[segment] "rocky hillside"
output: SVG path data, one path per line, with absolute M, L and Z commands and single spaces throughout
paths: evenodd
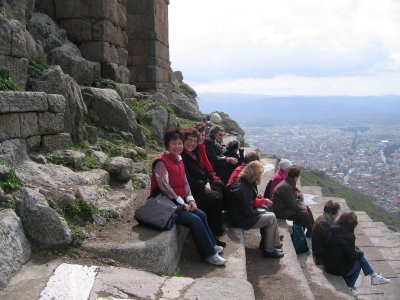
M 134 85 L 119 83 L 101 77 L 99 62 L 89 61 L 82 57 L 79 47 L 67 39 L 66 33 L 49 15 L 35 11 L 35 0 L 0 0 L 0 247 L 2 251 L 0 255 L 0 290 L 10 278 L 31 257 L 32 249 L 51 249 L 68 246 L 76 246 L 95 229 L 106 224 L 110 218 L 118 218 L 136 196 L 138 189 L 149 186 L 149 163 L 154 155 L 162 150 L 162 138 L 166 129 L 189 126 L 195 122 L 207 120 L 208 116 L 200 112 L 196 99 L 196 92 L 184 82 L 181 72 L 171 72 L 171 81 L 168 86 L 155 92 L 137 92 Z M 223 123 L 229 131 L 245 134 L 227 114 L 223 114 Z

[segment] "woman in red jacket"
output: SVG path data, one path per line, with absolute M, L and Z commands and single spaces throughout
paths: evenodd
M 207 218 L 204 212 L 198 209 L 195 201 L 192 195 L 185 173 L 184 165 L 180 154 L 183 149 L 183 142 L 184 138 L 182 133 L 178 130 L 167 131 L 164 137 L 165 146 L 167 150 L 153 161 L 153 170 L 151 184 L 151 194 L 154 195 L 161 192 L 182 207 L 175 223 L 183 226 L 188 227 L 192 235 L 198 250 L 203 259 L 207 262 L 214 265 L 225 265 L 227 260 L 217 255 L 223 251 L 223 247 L 217 245 L 213 235 L 207 223 Z

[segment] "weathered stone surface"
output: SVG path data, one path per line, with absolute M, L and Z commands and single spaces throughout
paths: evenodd
M 28 237 L 29 237 L 43 247 L 51 247 L 63 245 L 67 245 L 72 241 L 70 231 L 64 219 L 58 215 L 56 211 L 48 206 L 48 204 L 44 196 L 37 191 L 28 188 L 24 188 L 14 194 L 14 198 L 18 203 L 18 212 L 20 216 Z
M 25 32 L 24 34 L 25 29 L 23 25 L 17 20 L 12 20 L 10 21 L 11 31 L 11 56 L 18 57 L 22 58 L 27 57 L 27 51 L 26 47 Z
M 30 151 L 34 151 L 39 149 L 41 144 L 41 136 L 39 135 L 35 136 L 32 136 L 27 138 L 26 140 L 27 150 Z
M 21 137 L 26 138 L 32 136 L 38 135 L 39 133 L 38 121 L 37 114 L 35 113 L 22 113 L 20 114 L 19 114 L 21 130 Z
M 145 138 L 141 129 L 138 125 L 133 111 L 124 103 L 120 99 L 118 95 L 114 90 L 83 87 L 82 92 L 89 113 L 88 114 L 89 118 L 93 123 L 104 126 L 110 126 L 132 133 L 135 139 L 135 142 L 141 145 L 145 145 Z
M 182 83 L 184 78 L 183 79 L 183 75 L 181 71 L 174 71 L 173 74 L 176 79 L 181 83 Z
M 62 28 L 66 30 L 69 40 L 75 43 L 79 43 L 92 40 L 92 26 L 91 22 L 88 21 L 83 19 L 67 19 L 65 20 L 60 20 L 59 24 Z
M 45 156 L 43 154 L 37 153 L 30 153 L 29 156 L 34 162 L 41 164 L 47 164 L 47 160 Z
M 43 60 L 44 60 L 44 49 L 42 43 L 39 41 L 35 41 L 35 40 L 28 30 L 24 30 L 26 49 L 27 57 L 30 61 Z
M 98 131 L 96 127 L 94 126 L 85 126 L 86 136 L 87 134 L 87 139 L 90 144 L 96 144 L 98 140 Z
M 146 189 L 150 187 L 150 176 L 147 174 L 146 174 L 139 173 L 135 174 L 137 180 L 141 188 Z
M 243 129 L 238 125 L 236 121 L 235 121 L 226 113 L 222 112 L 218 112 L 218 113 L 222 119 L 222 124 L 225 130 L 225 131 L 229 131 L 237 133 L 243 136 L 245 133 Z
M 64 130 L 64 113 L 52 113 L 46 112 L 44 113 L 39 113 L 38 116 L 40 134 L 42 135 L 49 134 L 53 134 L 62 133 Z
M 119 63 L 118 52 L 115 46 L 114 45 L 110 45 L 110 51 L 111 61 L 109 62 L 117 64 Z
M 163 108 L 161 107 L 156 107 L 149 111 L 149 115 L 150 114 L 152 119 L 151 122 L 151 126 L 153 130 L 156 139 L 160 141 L 163 137 L 167 128 L 167 127 L 169 116 L 168 112 Z
M 47 150 L 51 151 L 63 149 L 68 148 L 69 146 L 72 142 L 70 134 L 66 133 L 59 133 L 61 134 L 49 135 L 43 135 L 42 138 L 42 147 Z
M 11 76 L 19 87 L 22 89 L 25 88 L 27 80 L 28 63 L 28 59 L 24 58 L 17 58 L 10 56 L 4 55 L 0 55 L 0 68 L 3 69 L 9 69 L 11 72 Z
M 13 276 L 30 257 L 31 251 L 29 243 L 25 236 L 21 221 L 14 211 L 10 209 L 0 210 L 0 266 L 1 264 L 0 273 L 0 289 L 4 288 L 9 279 Z
M 172 93 L 172 97 L 169 99 L 165 97 L 160 97 L 166 99 L 166 101 L 172 108 L 176 114 L 180 117 L 199 121 L 203 119 L 203 115 L 200 111 L 197 102 L 195 98 L 188 97 L 182 94 Z M 156 93 L 159 94 L 161 93 Z
M 8 139 L 17 138 L 21 137 L 21 131 L 19 118 L 19 114 L 13 113 L 15 114 L 0 114 L 0 142 Z
M 0 163 L 0 180 L 2 180 L 6 178 L 10 172 L 10 168 L 9 167 L 5 165 Z
M 96 206 L 99 210 L 104 211 L 111 213 L 113 217 L 119 217 L 124 210 L 130 205 L 132 201 L 136 196 L 134 193 L 131 183 L 127 181 L 127 183 L 116 189 L 108 190 L 100 186 L 79 186 L 76 191 L 76 197 L 81 198 L 90 203 Z
M 13 139 L 11 140 L 7 140 L 3 141 L 0 145 L 0 160 L 11 163 L 15 165 L 19 165 L 28 159 L 26 141 L 22 139 Z
M 35 3 L 35 9 L 39 12 L 46 14 L 52 18 L 53 20 L 55 17 L 55 5 L 54 1 L 44 0 L 36 0 Z
M 80 167 L 84 160 L 86 155 L 83 153 L 79 151 L 69 150 L 63 150 L 62 152 L 61 150 L 61 155 L 67 160 L 70 166 L 72 166 L 72 168 L 76 169 Z
M 132 160 L 128 158 L 120 157 L 112 157 L 109 162 L 106 162 L 105 166 L 105 170 L 109 172 L 111 177 L 119 181 L 124 181 L 129 180 L 132 174 L 133 169 L 134 165 Z
M 81 52 L 82 56 L 89 60 L 93 61 L 102 62 L 110 62 L 111 60 L 111 51 L 109 43 L 107 42 L 100 41 L 96 42 L 91 41 L 89 42 L 84 42 L 80 44 L 79 48 Z
M 101 20 L 93 25 L 92 29 L 93 39 L 96 41 L 105 41 L 117 46 L 121 47 L 125 47 L 127 46 L 125 42 L 125 32 L 120 28 L 116 26 L 111 22 L 107 20 Z
M 104 63 L 102 64 L 101 73 L 102 77 L 114 80 L 115 82 L 124 83 L 129 83 L 130 76 L 130 72 L 129 69 L 123 66 L 111 63 Z
M 54 66 L 45 70 L 40 78 L 38 79 L 33 87 L 34 90 L 44 91 L 49 94 L 58 94 L 63 95 L 66 100 L 66 104 L 64 120 L 64 125 L 65 131 L 69 133 L 74 142 L 82 142 L 84 135 L 84 117 L 87 113 L 86 106 L 83 100 L 78 84 L 69 76 L 63 73 L 63 72 L 59 66 Z
M 46 111 L 48 107 L 47 105 L 46 94 L 41 92 L 0 92 L 0 113 L 15 112 L 25 112 L 42 111 Z
M 99 163 L 104 164 L 104 163 L 107 159 L 107 156 L 104 152 L 100 151 L 93 151 L 93 154 L 96 158 Z
M 58 191 L 62 190 L 67 191 L 70 193 L 75 193 L 76 186 L 91 185 L 96 185 L 94 184 L 104 185 L 109 184 L 109 174 L 104 170 L 94 170 L 83 172 L 74 172 L 70 169 L 66 167 L 49 163 L 44 165 L 35 163 L 30 161 L 26 161 L 21 165 L 17 167 L 15 171 L 18 177 L 24 184 L 36 187 L 42 187 L 48 190 Z
M 127 66 L 128 58 L 128 50 L 122 47 L 118 47 L 117 49 L 118 57 L 118 64 L 126 67 Z
M 11 19 L 15 19 L 25 24 L 25 23 L 30 17 L 34 8 L 35 0 L 0 0 L 0 7 L 4 7 L 7 17 Z
M 117 84 L 117 85 L 122 93 L 123 97 L 126 98 L 133 98 L 137 96 L 136 88 L 135 85 L 129 84 Z
M 79 83 L 83 83 L 88 81 L 91 82 L 100 77 L 100 63 L 96 62 L 92 62 L 88 61 L 82 57 L 78 48 L 73 44 L 69 42 L 66 42 L 62 45 L 52 50 L 48 54 L 48 63 L 56 65 L 60 65 L 64 73 L 69 74 L 73 78 Z
M 57 24 L 47 15 L 42 13 L 33 13 L 31 18 L 29 19 L 28 26 L 29 31 L 35 39 L 35 40 L 40 41 L 44 48 L 44 52 L 48 52 L 53 49 L 62 45 L 66 40 L 66 34 L 65 30 L 59 28 Z
M 66 100 L 64 96 L 56 94 L 49 94 L 48 96 L 47 94 L 48 106 L 48 111 L 52 113 L 64 113 L 66 108 Z
M 5 18 L 0 17 L 0 40 L 2 41 L 0 44 L 0 54 L 7 55 L 8 57 L 11 53 L 11 26 L 8 20 Z

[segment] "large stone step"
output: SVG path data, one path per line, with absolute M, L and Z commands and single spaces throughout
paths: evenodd
M 184 277 L 177 277 L 159 276 L 152 273 L 126 268 L 121 268 L 105 266 L 89 266 L 63 263 L 59 260 L 47 262 L 26 264 L 18 274 L 14 276 L 4 290 L 0 291 L 1 300 L 70 299 L 86 299 L 90 300 L 103 299 L 203 299 L 254 299 L 253 288 L 247 280 L 235 278 L 202 278 L 196 279 Z

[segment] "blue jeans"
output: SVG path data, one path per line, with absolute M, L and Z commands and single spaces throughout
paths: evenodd
M 346 281 L 347 286 L 350 287 L 354 288 L 356 282 L 360 273 L 361 269 L 362 269 L 365 276 L 367 276 L 373 273 L 374 272 L 368 261 L 365 257 L 366 256 L 362 256 L 362 258 L 358 260 L 355 261 L 353 268 L 346 276 L 343 276 L 345 281 Z
M 191 212 L 185 210 L 181 211 L 177 217 L 176 224 L 182 225 L 189 228 L 195 242 L 197 248 L 202 258 L 208 258 L 216 253 L 215 248 L 216 242 L 210 229 L 207 223 L 207 218 L 205 213 L 201 209 L 197 209 Z

